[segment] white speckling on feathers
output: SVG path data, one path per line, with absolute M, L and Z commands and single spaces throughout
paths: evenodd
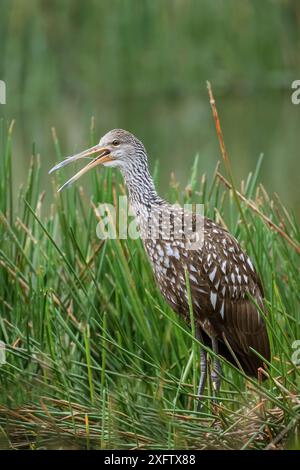
M 216 335 L 220 335 L 223 328 L 236 346 L 245 352 L 249 352 L 249 346 L 255 343 L 255 337 L 264 325 L 259 313 L 250 297 L 262 307 L 263 291 L 260 281 L 248 256 L 244 253 L 236 240 L 227 231 L 205 217 L 203 246 L 196 250 L 185 250 L 185 240 L 179 242 L 175 240 L 159 240 L 159 255 L 164 250 L 163 256 L 155 257 L 154 254 L 157 241 L 149 239 L 144 240 L 145 247 L 151 261 L 155 275 L 159 275 L 159 288 L 175 310 L 183 312 L 188 322 L 188 311 L 184 268 L 188 269 L 190 285 L 196 319 L 198 317 L 201 325 L 206 319 L 213 325 L 224 325 L 215 328 Z M 166 257 L 169 263 L 166 269 Z M 171 297 L 166 296 L 169 290 Z M 163 274 L 161 265 L 164 266 Z

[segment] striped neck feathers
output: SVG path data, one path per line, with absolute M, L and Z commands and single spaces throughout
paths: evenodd
M 128 190 L 130 203 L 135 211 L 138 212 L 145 208 L 149 210 L 154 206 L 164 204 L 164 200 L 158 196 L 152 177 L 150 174 L 146 159 L 139 159 L 128 164 L 122 167 L 121 170 Z

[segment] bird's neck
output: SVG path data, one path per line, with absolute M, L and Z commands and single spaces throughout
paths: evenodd
M 122 172 L 128 191 L 130 203 L 135 212 L 137 213 L 146 209 L 150 211 L 153 206 L 161 205 L 165 203 L 163 199 L 158 196 L 155 186 L 154 182 L 147 166 L 146 165 L 142 172 L 137 169 L 131 168 L 129 172 L 127 169 L 123 169 Z

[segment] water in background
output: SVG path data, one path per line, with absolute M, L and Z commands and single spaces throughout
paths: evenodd
M 271 1 L 217 1 L 176 0 L 172 2 L 121 0 L 103 1 L 42 1 L 2 0 L 0 8 L 0 78 L 6 81 L 8 104 L 0 106 L 0 114 L 7 122 L 15 117 L 14 168 L 16 187 L 25 181 L 33 142 L 41 155 L 43 188 L 51 190 L 47 172 L 56 160 L 50 128 L 55 125 L 65 155 L 76 152 L 89 145 L 90 117 L 95 115 L 96 133 L 99 137 L 110 128 L 120 127 L 130 130 L 143 140 L 150 155 L 151 165 L 158 159 L 160 170 L 159 188 L 163 194 L 172 171 L 182 184 L 186 183 L 195 154 L 200 153 L 200 171 L 211 174 L 220 156 L 217 139 L 206 90 L 206 78 L 213 83 L 225 139 L 237 181 L 254 168 L 261 152 L 265 155 L 260 179 L 270 192 L 276 191 L 286 204 L 300 214 L 298 207 L 300 105 L 293 105 L 290 98 L 292 81 L 300 78 L 300 59 L 297 46 L 300 39 L 300 2 Z M 85 176 L 81 183 L 88 186 L 89 176 Z

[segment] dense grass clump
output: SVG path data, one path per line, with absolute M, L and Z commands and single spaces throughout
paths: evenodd
M 238 210 L 230 185 L 217 169 L 211 181 L 197 174 L 197 158 L 187 188 L 181 189 L 173 177 L 166 195 L 170 201 L 203 203 L 207 215 L 226 225 L 239 240 L 255 262 L 262 278 L 266 293 L 267 321 L 272 347 L 272 363 L 264 383 L 248 378 L 224 361 L 224 378 L 217 404 L 213 406 L 208 399 L 200 413 L 196 411 L 194 392 L 199 372 L 198 346 L 190 331 L 166 304 L 160 295 L 140 240 L 100 240 L 96 234 L 97 219 L 94 208 L 102 201 L 117 204 L 117 196 L 125 192 L 121 176 L 105 168 L 88 175 L 90 198 L 79 184 L 60 194 L 56 192 L 62 173 L 53 178 L 52 207 L 44 207 L 44 193 L 39 180 L 40 162 L 37 155 L 33 155 L 26 185 L 20 189 L 17 199 L 12 174 L 12 125 L 7 133 L 2 124 L 0 151 L 0 277 L 0 338 L 6 345 L 6 363 L 0 366 L 0 446 L 7 448 L 170 448 L 233 448 L 300 447 L 297 433 L 299 418 L 299 360 L 295 341 L 300 339 L 299 292 L 299 257 L 300 235 L 295 218 L 282 205 L 278 197 L 271 199 L 259 182 L 259 161 L 256 170 L 236 190 L 241 204 Z M 56 138 L 54 142 L 58 160 L 64 158 Z

